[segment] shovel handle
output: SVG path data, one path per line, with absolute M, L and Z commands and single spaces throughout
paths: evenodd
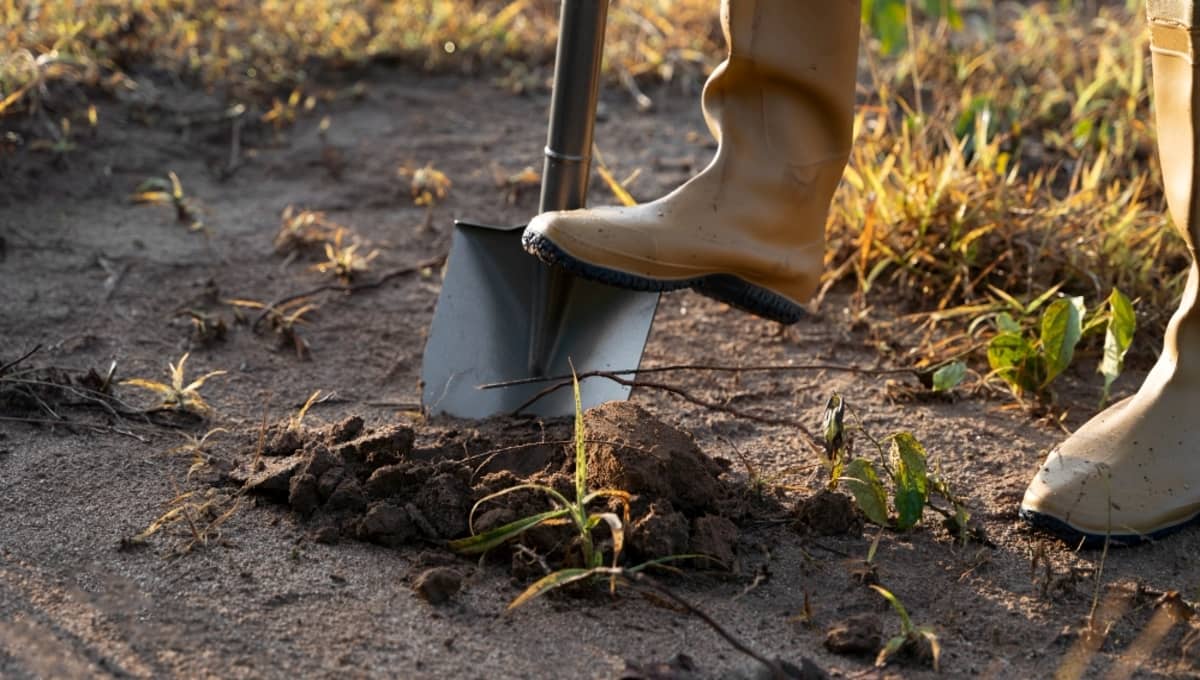
M 589 176 L 594 123 L 599 93 L 599 82 L 608 4 L 608 0 L 562 0 L 559 31 L 540 204 L 540 212 L 581 208 L 585 205 Z

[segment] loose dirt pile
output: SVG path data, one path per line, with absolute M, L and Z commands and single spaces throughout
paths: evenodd
M 574 457 L 570 422 L 544 423 L 540 441 L 513 443 L 502 422 L 467 434 L 454 433 L 419 447 L 413 427 L 393 424 L 368 429 L 361 418 L 353 416 L 327 426 L 310 428 L 286 420 L 269 427 L 258 450 L 252 451 L 228 475 L 244 489 L 284 504 L 304 521 L 313 540 L 327 544 L 350 538 L 393 547 L 419 543 L 440 543 L 494 528 L 552 508 L 550 497 L 533 489 L 516 491 L 475 506 L 488 495 L 522 484 L 547 485 L 570 499 L 574 494 Z M 776 501 L 751 491 L 728 474 L 728 464 L 701 452 L 690 434 L 659 421 L 634 403 L 611 402 L 585 412 L 589 489 L 617 489 L 631 494 L 625 546 L 629 559 L 637 561 L 682 554 L 705 554 L 731 570 L 736 567 L 739 522 L 787 513 Z M 542 526 L 525 533 L 520 543 L 528 550 L 512 551 L 514 572 L 524 573 L 530 565 L 516 557 L 534 555 L 556 564 L 573 559 L 572 534 L 566 527 Z M 852 506 L 838 494 L 821 494 L 822 503 L 803 512 L 798 523 L 821 533 L 845 533 L 862 527 Z

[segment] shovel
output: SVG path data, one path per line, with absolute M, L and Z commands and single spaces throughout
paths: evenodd
M 584 280 L 545 265 L 521 247 L 522 226 L 502 227 L 456 221 L 441 290 L 427 340 L 422 369 L 422 403 L 429 413 L 476 419 L 515 412 L 547 386 L 537 382 L 485 390 L 477 389 L 482 384 L 570 374 L 573 366 L 578 372 L 631 369 L 638 367 L 658 301 L 658 294 L 624 290 Z M 586 197 L 608 0 L 563 0 L 539 210 L 544 211 L 583 208 Z M 584 409 L 607 401 L 627 399 L 631 388 L 602 378 L 585 381 L 580 387 Z M 527 405 L 523 412 L 545 417 L 570 415 L 575 409 L 571 390 L 557 390 Z

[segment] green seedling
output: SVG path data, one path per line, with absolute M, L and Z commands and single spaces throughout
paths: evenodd
M 630 493 L 616 489 L 589 490 L 587 476 L 586 433 L 580 397 L 578 380 L 574 379 L 575 401 L 575 472 L 574 499 L 570 499 L 549 486 L 537 484 L 518 484 L 488 495 L 476 502 L 472 508 L 469 518 L 472 536 L 451 542 L 450 548 L 464 554 L 480 554 L 499 546 L 538 526 L 548 524 L 568 524 L 573 527 L 581 553 L 584 571 L 603 566 L 603 551 L 597 548 L 592 534 L 602 523 L 609 528 L 612 539 L 612 567 L 617 568 L 624 542 L 624 527 L 629 521 Z M 533 490 L 547 495 L 556 507 L 548 511 L 529 516 L 476 535 L 472 523 L 476 512 L 481 505 L 521 490 Z M 579 579 L 570 578 L 581 570 L 563 570 L 550 575 L 557 577 L 548 581 L 544 579 L 535 584 L 545 591 Z M 616 500 L 623 509 L 623 517 L 611 512 L 594 512 L 588 509 L 589 504 L 602 499 Z M 534 596 L 527 591 L 512 607 Z
M 914 625 L 905 607 L 893 593 L 878 585 L 870 585 L 876 591 L 888 601 L 900 619 L 900 632 L 888 640 L 877 656 L 875 666 L 881 668 L 887 665 L 890 659 L 905 651 L 914 653 L 920 658 L 929 660 L 935 672 L 939 670 L 941 649 L 939 641 L 932 627 Z
M 1099 368 L 1105 379 L 1103 402 L 1107 400 L 1109 388 L 1121 372 L 1125 355 L 1131 345 L 1136 323 L 1131 304 L 1127 297 L 1114 288 L 1104 306 L 1092 311 L 1090 319 L 1082 297 L 1060 298 L 1047 305 L 1040 319 L 1039 331 L 1036 337 L 1026 333 L 1010 314 L 1003 312 L 994 317 L 998 332 L 988 344 L 988 360 L 994 374 L 1002 379 L 1018 397 L 1031 394 L 1042 400 L 1050 399 L 1050 385 L 1072 362 L 1077 347 L 1084 336 L 1103 327 L 1105 331 L 1104 355 Z
M 619 566 L 625 535 L 625 528 L 629 523 L 629 493 L 618 489 L 589 490 L 586 448 L 586 430 L 580 396 L 578 379 L 573 376 L 575 407 L 574 451 L 575 455 L 574 499 L 569 499 L 551 487 L 537 484 L 520 484 L 500 490 L 477 501 L 470 512 L 471 536 L 451 542 L 450 548 L 462 554 L 481 554 L 500 546 L 541 525 L 567 525 L 573 528 L 584 566 L 553 571 L 531 585 L 509 604 L 508 609 L 514 609 L 549 591 L 600 576 L 608 576 L 611 592 L 626 579 L 650 567 L 684 559 L 709 559 L 701 555 L 675 555 L 647 561 L 633 567 L 623 568 Z M 480 506 L 509 494 L 523 490 L 533 490 L 547 495 L 554 505 L 553 509 L 523 518 L 479 534 L 474 533 L 473 517 Z M 605 566 L 603 550 L 597 546 L 592 534 L 602 523 L 608 527 L 612 543 L 611 566 Z M 613 512 L 589 510 L 588 506 L 600 499 L 616 500 L 624 512 L 619 516 Z
M 148 179 L 139 184 L 131 198 L 132 202 L 142 204 L 169 205 L 174 208 L 177 220 L 181 223 L 187 224 L 189 231 L 202 231 L 206 228 L 197 216 L 198 211 L 192 199 L 185 195 L 181 182 L 177 174 L 171 170 L 166 178 L 158 177 Z
M 868 520 L 880 526 L 905 530 L 912 528 L 922 520 L 926 507 L 941 514 L 952 532 L 965 541 L 973 530 L 969 527 L 970 515 L 961 499 L 955 495 L 939 471 L 930 469 L 927 452 L 918 440 L 909 432 L 897 432 L 881 441 L 874 439 L 859 423 L 856 428 L 866 436 L 878 453 L 878 462 L 854 455 L 852 443 L 845 424 L 847 404 L 839 394 L 833 394 L 827 402 L 823 418 L 824 451 L 820 461 L 830 474 L 829 489 L 842 486 L 848 490 Z M 950 507 L 944 508 L 934 500 L 939 499 Z
M 160 402 L 153 410 L 177 410 L 204 417 L 211 413 L 212 409 L 198 391 L 208 379 L 225 374 L 224 370 L 212 371 L 184 385 L 184 367 L 190 353 L 185 353 L 175 365 L 168 362 L 170 384 L 141 378 L 132 378 L 124 380 L 120 383 L 153 391 L 160 397 Z

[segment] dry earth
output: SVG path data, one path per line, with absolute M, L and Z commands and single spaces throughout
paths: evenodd
M 478 423 L 422 418 L 416 410 L 422 347 L 439 288 L 437 272 L 397 277 L 378 289 L 347 295 L 326 293 L 302 334 L 312 344 L 310 361 L 237 323 L 220 298 L 274 299 L 324 281 L 305 261 L 276 257 L 271 242 L 285 206 L 322 210 L 378 246 L 377 274 L 444 255 L 456 216 L 519 224 L 533 208 L 535 189 L 513 196 L 494 179 L 540 163 L 545 97 L 512 95 L 483 80 L 375 70 L 328 84 L 338 94 L 277 137 L 260 124 L 243 129 L 244 163 L 227 177 L 231 127 L 216 97 L 145 75 L 134 95 L 100 103 L 100 128 L 70 153 L 6 150 L 0 167 L 0 365 L 42 346 L 17 368 L 106 369 L 115 359 L 119 377 L 161 378 L 166 363 L 191 350 L 190 371 L 227 370 L 203 388 L 217 412 L 212 424 L 112 416 L 87 404 L 55 403 L 77 426 L 25 423 L 29 409 L 0 405 L 0 677 L 620 677 L 630 663 L 645 669 L 685 653 L 670 677 L 752 677 L 757 667 L 695 617 L 638 595 L 544 598 L 505 616 L 502 610 L 523 584 L 503 563 L 460 560 L 426 539 L 394 549 L 326 530 L 264 496 L 249 497 L 207 545 L 179 556 L 190 535 L 181 523 L 151 537 L 142 548 L 128 544 L 183 489 L 205 490 L 214 473 L 185 480 L 189 459 L 163 452 L 217 424 L 233 431 L 213 437 L 212 455 L 231 464 L 251 456 L 265 406 L 274 421 L 294 412 L 315 388 L 333 397 L 314 406 L 306 422 L 315 428 L 358 415 L 368 428 L 411 426 L 419 450 L 456 443 L 466 456 L 544 436 L 536 423 L 507 419 Z M 1047 677 L 1071 658 L 1086 659 L 1088 676 L 1124 672 L 1123 663 L 1140 661 L 1131 645 L 1156 612 L 1158 593 L 1200 594 L 1200 529 L 1107 556 L 1070 547 L 1026 529 L 1015 514 L 1025 482 L 1062 431 L 986 392 L 929 399 L 910 377 L 829 372 L 681 373 L 664 378 L 703 398 L 816 428 L 829 393 L 841 392 L 874 435 L 912 430 L 963 496 L 995 546 L 959 545 L 934 522 L 907 533 L 882 533 L 873 577 L 900 597 L 918 624 L 933 626 L 943 647 L 942 673 L 952 677 Z M 874 528 L 821 537 L 795 530 L 786 509 L 820 491 L 823 478 L 796 427 L 762 423 L 702 408 L 657 391 L 638 391 L 632 400 L 663 422 L 690 433 L 704 453 L 724 462 L 724 481 L 746 485 L 739 450 L 771 485 L 790 485 L 774 521 L 763 513 L 740 522 L 733 573 L 695 570 L 668 583 L 762 655 L 798 662 L 805 656 L 834 677 L 932 676 L 925 665 L 910 661 L 874 671 L 871 656 L 836 655 L 823 645 L 828 629 L 860 614 L 893 635 L 899 624 L 880 596 L 862 585 Z M 786 331 L 687 293 L 662 299 L 644 364 L 821 362 L 873 366 L 914 342 L 883 325 L 906 310 L 878 308 L 863 321 L 850 320 L 846 293 L 833 292 L 815 316 Z M 644 114 L 621 92 L 607 93 L 596 137 L 616 175 L 644 169 L 631 188 L 641 198 L 656 196 L 689 175 L 710 153 L 692 92 L 654 91 L 657 108 Z M 131 205 L 129 195 L 143 179 L 176 171 L 211 234 L 189 232 L 168 207 Z M 1171 626 L 1137 677 L 1196 677 L 1200 670 L 1187 623 Z M 428 220 L 396 172 L 431 162 L 455 182 Z M 1100 387 L 1085 365 L 1059 391 L 1074 428 L 1092 412 Z M 414 593 L 413 583 L 431 567 L 447 567 L 463 577 L 462 589 L 437 606 Z M 1093 659 L 1079 633 L 1097 593 L 1105 609 L 1122 610 Z M 230 325 L 224 341 L 199 344 L 181 308 L 215 311 Z M 119 386 L 119 397 L 142 405 L 149 395 Z M 1143 374 L 1135 367 L 1117 386 L 1128 392 Z M 597 181 L 592 201 L 611 200 Z

